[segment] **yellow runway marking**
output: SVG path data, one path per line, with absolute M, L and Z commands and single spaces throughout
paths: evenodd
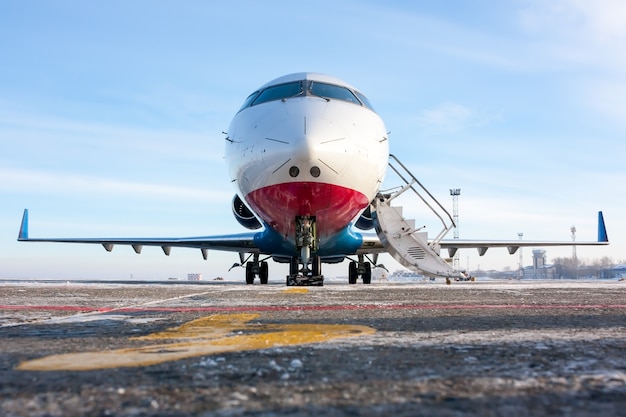
M 288 289 L 282 290 L 282 293 L 291 294 L 304 294 L 309 292 L 310 291 L 306 288 L 292 288 Z
M 146 341 L 161 341 L 161 343 L 136 348 L 132 348 L 54 355 L 20 363 L 18 370 L 43 371 L 74 370 L 92 370 L 123 367 L 136 367 L 152 365 L 187 358 L 228 352 L 257 350 L 281 346 L 298 345 L 323 342 L 334 339 L 360 336 L 375 333 L 374 329 L 366 326 L 331 324 L 248 324 L 252 320 L 258 318 L 260 314 L 217 314 L 194 320 L 174 328 L 132 339 Z M 168 339 L 173 342 L 162 343 Z

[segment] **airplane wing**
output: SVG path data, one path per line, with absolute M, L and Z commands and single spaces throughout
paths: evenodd
M 254 236 L 259 232 L 252 232 L 237 234 L 191 237 L 157 238 L 29 238 L 29 222 L 28 209 L 25 208 L 17 241 L 36 242 L 83 243 L 92 244 L 100 244 L 109 252 L 113 249 L 114 245 L 128 245 L 132 246 L 135 252 L 139 254 L 144 246 L 160 246 L 165 254 L 169 255 L 172 247 L 178 247 L 195 248 L 200 249 L 205 260 L 207 259 L 207 249 L 226 251 L 253 253 L 258 253 L 259 250 L 254 240 Z
M 260 253 L 260 249 L 255 241 L 258 232 L 251 232 L 236 234 L 190 237 L 147 238 L 29 238 L 29 214 L 27 208 L 24 212 L 17 241 L 35 242 L 79 243 L 94 244 L 101 244 L 108 252 L 112 251 L 115 245 L 130 245 L 137 254 L 141 253 L 143 246 L 160 246 L 165 254 L 169 255 L 172 247 L 183 247 L 200 249 L 205 260 L 207 259 L 209 249 L 242 253 Z M 448 250 L 449 257 L 453 257 L 458 249 L 476 248 L 482 257 L 490 247 L 506 247 L 510 254 L 514 254 L 520 247 L 575 246 L 585 246 L 608 245 L 609 243 L 602 212 L 598 212 L 598 240 L 586 242 L 580 241 L 575 242 L 569 241 L 491 240 L 472 240 L 450 239 L 442 240 L 438 243 L 440 248 Z M 370 254 L 388 252 L 376 234 L 372 233 L 361 233 L 362 241 L 361 247 L 357 250 L 356 254 Z
M 521 247 L 575 246 L 589 246 L 608 245 L 609 241 L 602 212 L 598 212 L 598 241 L 570 241 L 516 240 L 476 240 L 446 239 L 442 240 L 438 243 L 440 248 L 448 250 L 449 257 L 453 257 L 458 249 L 476 248 L 480 256 L 484 255 L 490 247 L 505 247 L 510 254 L 514 254 Z M 357 253 L 377 253 L 386 252 L 385 248 L 376 234 L 368 233 L 362 233 L 363 242 Z
M 472 240 L 450 239 L 442 240 L 439 244 L 440 248 L 447 249 L 450 257 L 454 256 L 458 249 L 473 248 L 477 249 L 480 256 L 484 255 L 489 248 L 494 247 L 506 247 L 509 253 L 513 254 L 521 247 L 537 247 L 560 246 L 586 246 L 609 245 L 608 236 L 602 212 L 598 212 L 598 241 L 548 241 L 516 240 L 507 241 L 503 240 Z

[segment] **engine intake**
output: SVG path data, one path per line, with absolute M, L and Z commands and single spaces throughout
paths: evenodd
M 246 228 L 251 230 L 258 229 L 262 227 L 262 225 L 251 210 L 248 208 L 238 195 L 235 195 L 232 202 L 232 207 L 233 213 L 235 217 L 239 224 Z
M 371 211 L 371 206 L 369 206 L 361 213 L 354 226 L 361 230 L 370 230 L 374 227 L 374 223 Z

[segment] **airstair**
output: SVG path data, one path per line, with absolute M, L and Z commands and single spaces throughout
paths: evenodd
M 448 212 L 436 199 L 394 155 L 389 156 L 389 167 L 397 176 L 401 182 L 399 186 L 389 191 L 380 191 L 373 204 L 375 210 L 373 214 L 375 229 L 380 240 L 390 254 L 402 265 L 414 271 L 430 277 L 445 277 L 449 282 L 449 278 L 466 278 L 464 273 L 453 269 L 451 265 L 439 255 L 441 241 L 449 231 L 455 227 L 454 221 Z M 416 228 L 414 219 L 406 219 L 403 215 L 403 206 L 391 206 L 392 201 L 407 191 L 411 191 L 415 196 L 409 196 L 411 200 L 421 202 L 436 216 L 443 226 L 442 230 L 429 242 L 428 231 L 422 231 L 423 227 Z

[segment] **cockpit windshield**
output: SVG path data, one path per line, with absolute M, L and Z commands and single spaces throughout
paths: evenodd
M 330 99 L 335 99 L 352 102 L 356 104 L 361 105 L 361 104 L 354 94 L 347 88 L 335 85 L 317 82 L 313 81 L 310 85 L 309 90 L 312 95 Z
M 320 97 L 329 100 L 339 100 L 353 103 L 360 106 L 363 106 L 373 111 L 373 109 L 367 98 L 357 91 L 353 91 L 346 87 L 337 85 L 308 80 L 299 81 L 270 86 L 264 89 L 255 92 L 246 99 L 240 110 L 271 101 L 284 100 L 294 97 L 303 95 Z
M 357 91 L 354 91 L 355 94 L 364 106 L 373 111 L 375 111 L 374 110 L 371 104 L 367 98 L 361 93 Z
M 302 81 L 288 83 L 272 86 L 265 89 L 261 91 L 252 103 L 252 105 L 256 105 L 270 101 L 285 99 L 296 96 L 302 94 Z

